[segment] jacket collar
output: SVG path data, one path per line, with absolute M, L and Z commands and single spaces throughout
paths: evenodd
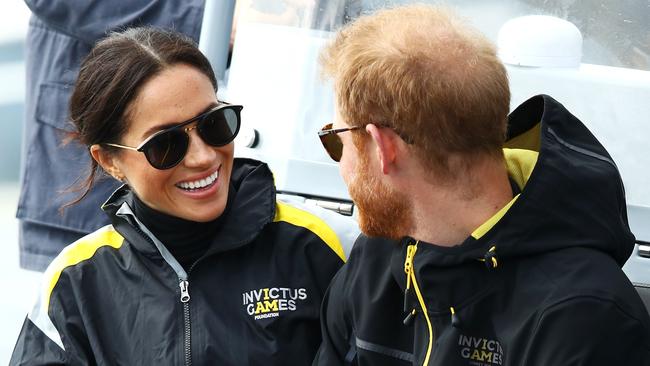
M 628 226 L 624 193 L 621 179 L 615 164 L 605 149 L 580 121 L 550 96 L 540 95 L 527 100 L 509 116 L 508 139 L 504 147 L 532 151 L 538 154 L 534 166 L 523 173 L 527 178 L 518 197 L 503 214 L 476 237 L 470 237 L 455 247 L 443 247 L 420 241 L 413 265 L 416 276 L 422 281 L 427 302 L 432 304 L 430 311 L 449 311 L 449 306 L 461 306 L 488 290 L 490 276 L 495 275 L 500 264 L 567 248 L 578 247 L 606 252 L 621 265 L 627 260 L 634 246 L 634 238 Z M 408 245 L 417 240 L 406 237 L 393 251 L 392 272 L 400 286 L 405 286 L 404 262 Z
M 235 249 L 251 242 L 259 234 L 263 227 L 272 221 L 275 215 L 275 190 L 272 173 L 266 164 L 252 159 L 236 158 L 233 165 L 230 188 L 234 193 L 221 229 L 214 238 L 206 254 L 221 252 Z M 129 219 L 128 208 L 133 207 L 134 194 L 127 185 L 123 185 L 111 195 L 101 208 L 109 215 L 115 228 L 135 247 L 144 254 L 159 255 L 159 251 L 154 244 L 155 240 L 135 220 Z

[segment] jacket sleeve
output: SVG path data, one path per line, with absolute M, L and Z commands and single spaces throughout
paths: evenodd
M 543 366 L 547 365 L 562 366 L 650 365 L 649 330 L 642 321 L 633 317 L 615 302 L 587 296 L 567 300 L 548 309 L 541 317 L 536 330 L 530 341 L 525 366 Z
M 48 271 L 44 275 L 43 284 L 35 305 L 26 318 L 17 340 L 9 365 L 86 365 L 95 363 L 89 343 L 82 324 L 74 294 L 70 289 L 68 278 L 63 272 L 53 288 L 48 287 Z
M 346 261 L 351 252 L 355 242 L 361 233 L 358 223 L 351 217 L 342 215 L 318 206 L 314 204 L 307 204 L 303 199 L 296 196 L 282 195 L 278 195 L 278 202 L 293 206 L 299 209 L 310 213 L 322 220 L 334 233 L 337 238 L 337 243 L 336 248 L 332 248 L 343 261 Z
M 321 308 L 321 324 L 322 342 L 312 366 L 336 366 L 356 364 L 354 361 L 356 354 L 355 350 L 349 341 L 352 339 L 351 332 L 351 328 L 345 314 L 346 310 L 345 303 L 345 291 L 346 265 L 337 274 L 332 281 L 330 286 L 326 292 Z
M 124 0 L 114 1 L 92 0 L 24 0 L 32 12 L 49 26 L 64 34 L 84 41 L 93 45 L 97 40 L 105 36 L 107 31 L 116 30 L 131 26 L 144 25 L 150 25 L 169 28 L 173 26 L 177 30 L 193 37 L 197 41 L 203 15 L 203 0 L 172 1 L 158 0 Z
M 18 339 L 15 346 L 9 365 L 13 366 L 22 365 L 67 365 L 66 351 L 62 349 L 60 345 L 50 338 L 27 317 L 25 320 Z

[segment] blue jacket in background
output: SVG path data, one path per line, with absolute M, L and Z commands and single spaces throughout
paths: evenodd
M 68 104 L 81 62 L 95 43 L 109 32 L 133 26 L 149 25 L 176 30 L 189 36 L 198 42 L 203 14 L 204 0 L 171 1 L 149 0 L 94 1 L 82 0 L 25 0 L 33 14 L 30 20 L 26 46 L 26 88 L 24 136 L 21 167 L 21 192 L 16 216 L 20 221 L 19 241 L 21 267 L 34 270 L 43 270 L 65 245 L 109 223 L 108 218 L 100 210 L 101 205 L 120 184 L 109 177 L 102 177 L 84 200 L 60 213 L 60 207 L 76 198 L 81 192 L 65 192 L 78 181 L 85 177 L 90 166 L 90 157 L 86 147 L 74 142 L 63 145 L 66 133 L 73 128 L 68 117 Z

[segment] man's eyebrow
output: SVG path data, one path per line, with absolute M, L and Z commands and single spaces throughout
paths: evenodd
M 154 133 L 173 127 L 191 119 L 195 118 L 207 112 L 217 106 L 224 103 L 222 102 L 216 101 L 211 103 L 203 110 L 195 116 L 182 122 L 173 122 L 161 124 L 153 126 L 144 132 L 141 137 L 145 139 L 152 135 Z

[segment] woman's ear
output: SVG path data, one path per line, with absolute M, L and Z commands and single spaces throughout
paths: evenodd
M 124 181 L 124 175 L 119 168 L 116 163 L 114 154 L 110 153 L 110 152 L 103 148 L 98 144 L 93 144 L 90 148 L 90 153 L 92 157 L 102 168 L 105 171 L 119 181 Z

